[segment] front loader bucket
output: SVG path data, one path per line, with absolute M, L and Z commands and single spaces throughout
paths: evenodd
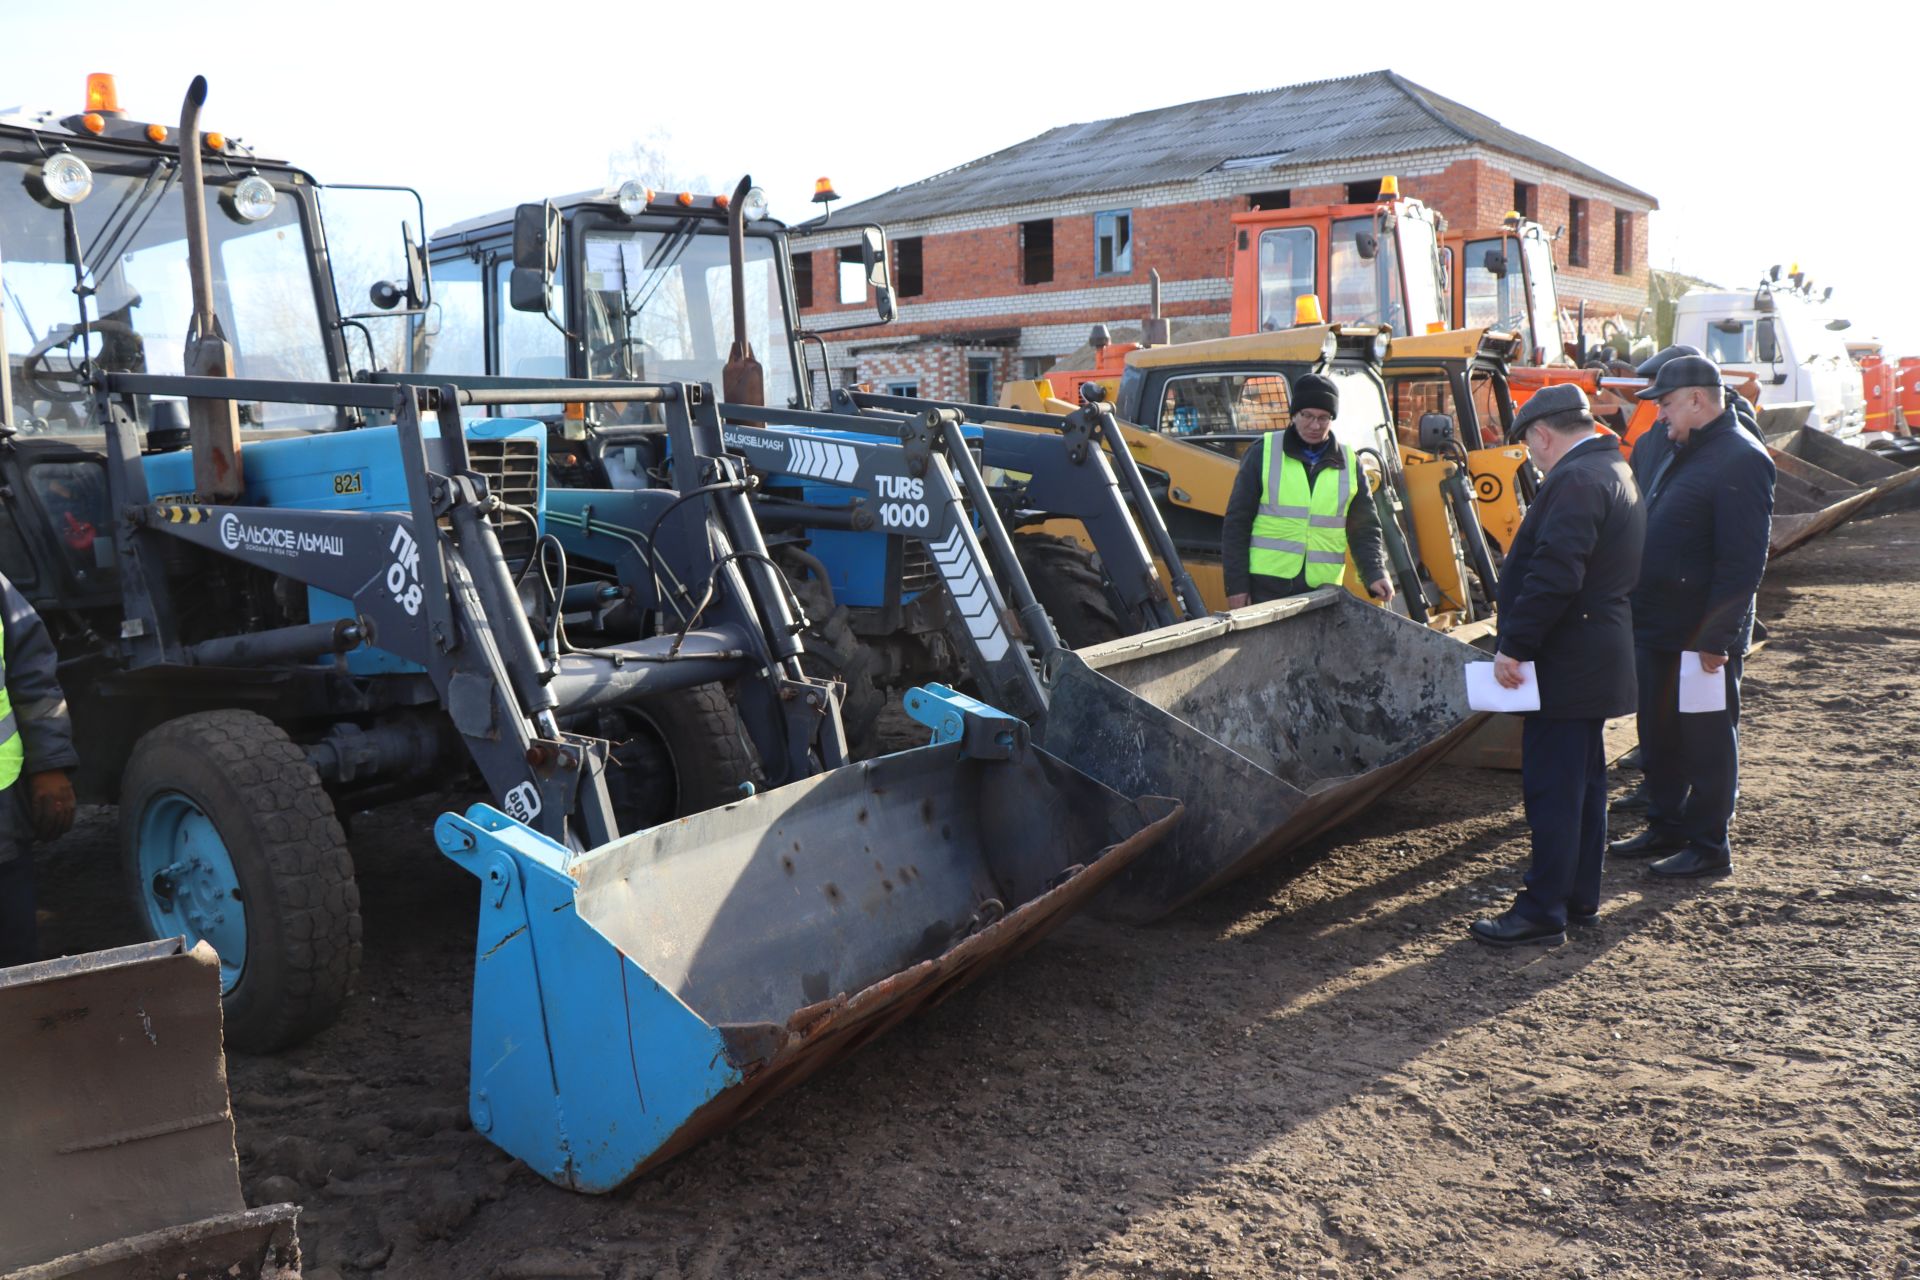
M 1120 793 L 1178 795 L 1186 806 L 1185 819 L 1160 847 L 1120 875 L 1095 908 L 1103 915 L 1137 921 L 1155 918 L 1324 832 L 1426 770 L 1485 717 L 1467 708 L 1463 666 L 1485 656 L 1461 641 L 1364 603 L 1337 587 L 1063 654 L 1055 671 L 1044 735 L 1046 748 Z
M 575 854 L 484 805 L 439 820 L 439 847 L 482 880 L 472 1033 L 470 1108 L 475 1127 L 553 1182 L 578 1190 L 603 1193 L 754 1112 L 772 1098 L 1035 941 L 1175 827 L 1182 807 L 1172 800 L 1123 798 L 1036 748 L 1017 749 L 1009 759 L 977 759 L 956 741 L 855 764 Z
M 1920 504 L 1920 474 L 1872 451 L 1815 429 L 1801 428 L 1768 441 L 1778 466 L 1789 465 L 1783 457 L 1820 470 L 1823 475 L 1832 477 L 1826 484 L 1844 483 L 1872 490 L 1877 494 L 1870 504 L 1878 511 L 1910 509 Z
M 0 970 L 0 1204 L 0 1275 L 120 1280 L 124 1277 L 297 1279 L 300 1270 L 293 1204 L 247 1209 L 240 1185 L 223 1058 L 219 960 L 204 941 L 189 950 L 175 938 Z

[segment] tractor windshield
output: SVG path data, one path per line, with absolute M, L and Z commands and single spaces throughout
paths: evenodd
M 1463 326 L 1467 328 L 1490 328 L 1512 333 L 1525 332 L 1528 313 L 1525 307 L 1525 278 L 1518 241 L 1507 236 L 1466 241 L 1461 268 L 1464 305 Z
M 1521 235 L 1519 242 L 1525 261 L 1525 273 L 1532 319 L 1531 332 L 1522 328 L 1523 340 L 1522 356 L 1533 359 L 1538 350 L 1540 363 L 1557 363 L 1563 359 L 1563 344 L 1550 243 L 1535 230 L 1534 234 Z
M 1400 258 L 1404 265 L 1407 292 L 1405 326 L 1395 325 L 1395 332 L 1418 335 L 1446 327 L 1450 305 L 1442 289 L 1438 245 L 1433 218 L 1422 205 L 1408 204 L 1400 207 L 1397 219 Z
M 734 336 L 728 244 L 725 235 L 697 228 L 690 220 L 674 231 L 609 228 L 587 229 L 583 244 L 584 342 L 589 377 L 661 381 L 707 382 L 718 388 Z M 789 344 L 776 240 L 750 234 L 745 241 L 746 337 L 764 370 L 766 398 L 771 405 L 791 405 L 797 390 Z
M 42 197 L 35 156 L 0 155 L 0 288 L 4 288 L 4 342 L 11 394 L 10 421 L 22 432 L 97 432 L 85 379 L 89 370 L 179 375 L 192 308 L 182 208 L 171 165 L 162 159 L 89 158 L 94 179 L 90 193 L 70 207 Z M 224 195 L 235 176 L 217 165 L 209 174 L 207 212 L 216 310 L 241 378 L 327 381 L 329 355 L 301 201 L 272 176 L 278 197 L 266 215 L 247 222 Z M 333 422 L 334 412 L 295 405 L 242 405 L 242 421 L 249 427 L 322 427 Z

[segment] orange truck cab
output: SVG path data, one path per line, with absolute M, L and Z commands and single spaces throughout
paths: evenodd
M 1297 300 L 1305 295 L 1317 296 L 1326 323 L 1378 326 L 1394 335 L 1423 334 L 1447 329 L 1450 310 L 1438 246 L 1437 217 L 1420 200 L 1399 198 L 1396 179 L 1383 178 L 1380 198 L 1375 202 L 1242 212 L 1233 216 L 1233 283 L 1230 333 L 1244 335 L 1293 327 Z

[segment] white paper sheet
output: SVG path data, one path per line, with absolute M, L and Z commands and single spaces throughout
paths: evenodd
M 1683 651 L 1680 660 L 1678 700 L 1680 713 L 1723 712 L 1727 707 L 1726 667 L 1708 674 L 1702 667 L 1701 654 L 1696 651 Z
M 1539 689 L 1534 662 L 1528 661 L 1519 664 L 1524 683 L 1517 689 L 1509 689 L 1499 684 L 1494 675 L 1494 662 L 1489 661 L 1465 663 L 1466 682 L 1469 705 L 1474 711 L 1517 712 L 1538 711 L 1541 706 Z

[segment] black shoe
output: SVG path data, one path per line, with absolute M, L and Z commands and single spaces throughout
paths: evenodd
M 1597 925 L 1599 921 L 1599 913 L 1597 908 L 1587 909 L 1575 908 L 1570 905 L 1567 909 L 1567 921 L 1570 928 L 1585 928 Z
M 1731 869 L 1730 857 L 1689 846 L 1679 852 L 1649 864 L 1647 869 L 1650 875 L 1664 878 L 1685 879 L 1716 877 L 1728 874 Z
M 1652 858 L 1679 852 L 1686 847 L 1684 841 L 1649 829 L 1631 838 L 1613 841 L 1608 846 L 1607 852 L 1609 857 L 1623 859 L 1639 859 Z
M 1643 812 L 1650 806 L 1646 783 L 1643 779 L 1629 791 L 1621 796 L 1609 802 L 1609 810 L 1617 812 Z
M 1537 924 L 1511 909 L 1492 919 L 1477 920 L 1470 927 L 1470 932 L 1475 941 L 1494 947 L 1505 948 L 1526 944 L 1561 945 L 1565 940 L 1564 930 L 1550 925 Z

